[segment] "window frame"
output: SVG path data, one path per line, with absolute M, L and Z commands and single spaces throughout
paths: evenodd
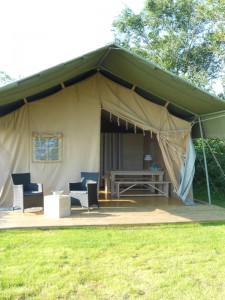
M 61 133 L 41 133 L 33 132 L 32 137 L 32 146 L 33 144 L 32 152 L 33 162 L 36 163 L 61 163 L 62 161 L 63 149 L 63 134 Z M 38 149 L 38 143 L 37 139 L 40 139 L 40 144 Z M 56 159 L 54 159 L 54 154 L 53 152 L 57 153 L 56 154 Z M 55 146 L 54 143 L 53 139 L 57 139 L 57 143 L 55 140 Z M 41 154 L 43 157 L 43 159 L 41 159 Z

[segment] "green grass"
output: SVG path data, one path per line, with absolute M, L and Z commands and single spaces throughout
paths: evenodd
M 0 231 L 0 299 L 98 299 L 177 299 L 181 300 L 202 299 L 225 299 L 225 223 L 205 223 L 201 224 L 151 226 L 147 227 L 104 227 L 75 229 L 49 230 L 28 230 Z

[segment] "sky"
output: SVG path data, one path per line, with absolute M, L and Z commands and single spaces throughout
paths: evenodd
M 75 58 L 83 54 L 104 46 L 113 41 L 112 23 L 126 5 L 137 14 L 144 6 L 144 0 L 40 0 L 36 1 L 28 0 L 8 0 L 0 2 L 0 70 L 5 72 L 14 79 L 23 78 Z

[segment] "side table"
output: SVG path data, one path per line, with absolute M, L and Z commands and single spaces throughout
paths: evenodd
M 48 218 L 61 218 L 66 217 L 71 215 L 71 200 L 69 195 L 46 195 L 48 196 L 44 196 L 44 216 Z

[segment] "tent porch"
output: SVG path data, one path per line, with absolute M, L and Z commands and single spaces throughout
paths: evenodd
M 136 197 L 135 198 L 125 199 L 119 201 L 108 198 L 100 199 L 100 208 L 89 212 L 80 208 L 73 208 L 71 216 L 63 218 L 56 219 L 45 218 L 43 212 L 32 212 L 28 210 L 23 214 L 20 210 L 16 211 L 6 211 L 0 210 L 0 230 L 11 229 L 36 229 L 41 228 L 50 229 L 68 227 L 105 226 L 121 226 L 125 225 L 136 226 L 143 226 L 161 224 L 177 224 L 194 222 L 212 222 L 225 221 L 225 209 L 214 205 L 207 205 L 186 206 L 181 202 L 178 204 L 176 199 L 168 198 L 163 197 L 163 198 L 140 199 Z

